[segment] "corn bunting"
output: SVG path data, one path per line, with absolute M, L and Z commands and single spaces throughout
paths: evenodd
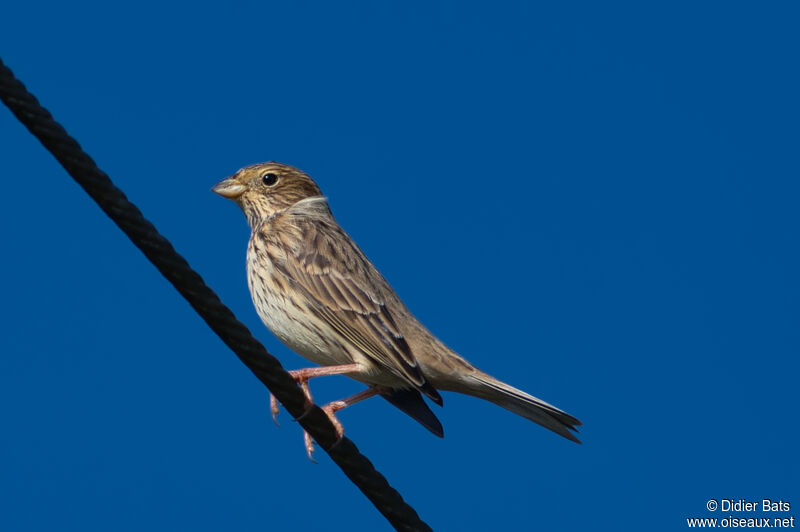
M 269 162 L 246 167 L 217 184 L 212 190 L 221 196 L 235 201 L 244 212 L 252 232 L 247 251 L 247 270 L 250 293 L 259 316 L 271 331 L 292 350 L 320 366 L 291 372 L 302 388 L 310 405 L 312 399 L 307 382 L 310 378 L 325 375 L 344 374 L 366 384 L 369 388 L 355 395 L 323 406 L 341 437 L 343 429 L 335 415 L 336 411 L 371 396 L 380 395 L 438 436 L 444 436 L 441 424 L 424 400 L 423 395 L 441 406 L 440 390 L 457 392 L 485 399 L 539 424 L 570 440 L 580 443 L 573 433 L 581 422 L 576 418 L 481 371 L 439 341 L 414 317 L 387 282 L 333 217 L 326 199 L 315 182 L 304 172 L 284 164 Z M 311 458 L 313 443 L 305 433 L 306 450 Z M 272 417 L 277 416 L 277 404 L 271 396 Z

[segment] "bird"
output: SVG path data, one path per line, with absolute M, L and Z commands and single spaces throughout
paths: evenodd
M 457 392 L 489 401 L 538 424 L 573 442 L 581 443 L 575 434 L 582 423 L 570 414 L 485 373 L 446 346 L 417 320 L 360 248 L 335 220 L 326 197 L 311 176 L 292 166 L 272 161 L 244 167 L 215 185 L 211 191 L 236 203 L 243 211 L 251 230 L 246 257 L 248 287 L 257 313 L 269 330 L 291 349 L 318 366 L 289 372 L 304 392 L 308 408 L 314 403 L 307 380 L 320 376 L 342 374 L 368 385 L 366 389 L 352 396 L 322 406 L 341 438 L 345 431 L 335 412 L 377 394 L 416 420 L 436 436 L 444 437 L 443 426 L 423 397 L 442 407 L 443 401 L 440 391 Z M 304 432 L 306 452 L 313 462 L 313 440 Z M 274 396 L 270 396 L 271 412 L 277 424 L 278 406 Z

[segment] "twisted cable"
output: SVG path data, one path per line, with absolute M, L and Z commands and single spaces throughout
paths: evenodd
M 307 414 L 304 395 L 293 379 L 253 336 L 247 328 L 205 283 L 203 279 L 126 197 L 92 159 L 26 88 L 0 58 L 0 98 L 18 119 L 44 146 L 73 178 L 144 254 L 189 303 L 208 325 L 284 406 L 289 412 L 398 531 L 432 530 L 346 436 L 336 445 L 337 434 L 326 414 L 315 404 Z

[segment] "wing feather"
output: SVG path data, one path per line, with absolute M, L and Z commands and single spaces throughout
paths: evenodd
M 296 216 L 291 221 L 292 230 L 299 232 L 301 244 L 285 255 L 285 260 L 275 263 L 276 269 L 289 279 L 289 285 L 301 290 L 310 302 L 309 311 L 313 312 L 335 332 L 378 365 L 389 370 L 441 405 L 441 397 L 427 381 L 387 306 L 383 294 L 391 294 L 391 288 L 359 249 L 337 224 L 318 219 L 310 220 L 306 217 Z

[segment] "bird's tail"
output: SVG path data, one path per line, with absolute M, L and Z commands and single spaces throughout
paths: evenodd
M 483 372 L 477 370 L 465 378 L 470 386 L 469 394 L 490 401 L 512 412 L 528 419 L 576 443 L 582 443 L 571 431 L 577 432 L 577 426 L 583 425 L 578 419 L 555 407 L 539 399 L 494 378 Z
M 382 397 L 417 421 L 434 434 L 440 438 L 444 437 L 443 427 L 436 416 L 427 405 L 420 392 L 414 389 L 394 389 L 380 392 Z

